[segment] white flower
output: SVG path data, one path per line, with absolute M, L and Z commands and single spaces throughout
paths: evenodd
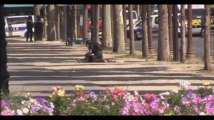
M 30 103 L 34 103 L 34 99 L 30 98 Z
M 131 96 L 127 97 L 127 99 L 129 102 L 134 101 L 135 97 L 133 95 L 129 95 Z
M 17 111 L 16 109 L 17 115 L 23 115 L 23 113 L 19 108 Z
M 134 93 L 137 97 L 139 95 L 138 91 L 134 91 Z
M 142 97 L 141 95 L 140 97 L 141 103 L 144 104 L 145 102 L 145 101 Z
M 161 95 L 160 94 L 160 98 L 164 100 L 165 99 L 167 99 Z
M 203 112 L 202 112 L 198 115 L 207 115 Z
M 51 102 L 50 104 L 51 108 L 55 108 L 54 104 Z
M 112 106 L 116 105 L 114 104 L 116 103 L 112 102 Z
M 107 105 L 103 106 L 107 109 L 109 109 L 111 108 Z
M 34 99 L 33 104 L 39 107 L 42 107 L 42 105 L 38 102 L 35 100 Z
M 30 110 L 26 108 L 22 108 L 24 109 L 22 110 L 24 114 L 27 114 L 29 111 Z
M 25 104 L 27 102 L 23 100 L 21 103 L 21 104 Z
M 30 92 L 29 94 L 28 92 L 25 96 L 25 98 L 30 98 L 31 96 Z
M 188 82 L 184 81 L 179 81 L 180 87 L 186 89 L 190 89 L 190 85 L 192 85 Z
M 126 98 L 131 95 L 128 91 L 124 96 L 123 99 L 127 99 Z M 106 97 L 105 95 L 104 97 Z
M 165 96 L 169 96 L 170 94 L 170 92 L 164 92 L 159 94 L 161 98 L 161 99 L 165 99 L 164 95 Z

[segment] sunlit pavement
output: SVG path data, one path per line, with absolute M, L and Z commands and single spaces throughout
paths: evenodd
M 121 58 L 124 62 L 110 63 L 78 63 L 77 60 L 82 59 L 84 54 L 87 49 L 83 46 L 77 45 L 73 47 L 69 46 L 65 46 L 64 42 L 57 41 L 51 42 L 47 41 L 31 42 L 25 42 L 25 40 L 20 38 L 7 38 L 8 42 L 8 48 L 7 46 L 8 56 L 8 70 L 11 75 L 9 84 L 11 93 L 15 93 L 17 95 L 22 95 L 28 92 L 35 96 L 49 96 L 51 87 L 56 86 L 63 86 L 67 90 L 67 94 L 73 91 L 75 85 L 84 85 L 87 90 L 94 90 L 96 93 L 107 88 L 112 88 L 112 89 L 117 87 L 127 89 L 132 91 L 137 90 L 143 93 L 148 92 L 153 92 L 158 93 L 162 91 L 174 89 L 178 87 L 178 81 L 183 80 L 191 82 L 194 89 L 199 85 L 205 81 L 209 81 L 213 85 L 214 76 L 203 76 L 196 72 L 196 70 L 202 69 L 204 65 L 187 65 L 173 64 L 175 65 L 168 64 L 154 63 L 150 64 L 141 59 Z M 106 53 L 105 56 L 111 56 Z

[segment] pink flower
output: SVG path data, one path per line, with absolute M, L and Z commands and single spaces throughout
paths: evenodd
M 190 102 L 186 99 L 188 98 L 183 98 L 182 100 L 182 104 L 186 106 L 187 108 L 190 104 Z
M 145 100 L 150 101 L 154 100 L 158 97 L 154 94 L 145 94 L 144 97 Z
M 202 101 L 201 97 L 197 97 L 193 99 L 192 102 L 196 104 L 200 104 Z
M 178 115 L 182 112 L 180 112 L 180 107 L 179 106 L 175 106 L 174 109 L 174 110 Z
M 119 98 L 119 96 L 115 95 L 113 96 L 115 100 L 118 100 Z
M 1 100 L 3 101 L 0 101 L 1 108 L 0 109 L 3 108 L 7 107 L 8 105 L 8 104 L 5 100 Z
M 161 108 L 157 111 L 159 111 L 159 113 L 163 114 L 165 112 L 164 109 Z
M 7 109 L 7 110 L 1 112 L 1 115 L 6 116 L 12 116 L 16 115 L 14 110 Z
M 156 99 L 158 97 L 154 94 L 151 94 L 152 99 Z
M 140 96 L 139 95 L 138 91 L 134 91 L 134 93 L 136 96 Z
M 146 104 L 144 105 L 146 109 L 150 109 L 150 105 L 148 103 L 144 103 Z
M 124 90 L 119 88 L 114 88 L 116 89 L 112 92 L 117 95 L 121 96 L 126 92 Z

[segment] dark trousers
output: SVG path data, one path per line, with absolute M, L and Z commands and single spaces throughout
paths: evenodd
M 204 32 L 205 26 L 202 26 L 200 33 L 201 37 L 202 37 Z
M 102 53 L 100 53 L 96 55 L 87 55 L 85 56 L 88 61 L 89 62 L 102 61 L 103 60 L 103 56 Z
M 92 62 L 96 59 L 95 58 L 92 54 L 91 56 L 87 56 L 87 60 L 90 62 Z
M 26 40 L 27 42 L 30 36 L 30 41 L 32 41 L 33 32 L 31 31 L 27 31 Z
M 42 29 L 39 33 L 38 37 L 39 41 L 42 41 L 43 37 L 43 32 Z
M 39 30 L 37 31 L 35 30 L 34 36 L 34 40 L 37 41 L 41 41 L 43 38 L 43 31 Z

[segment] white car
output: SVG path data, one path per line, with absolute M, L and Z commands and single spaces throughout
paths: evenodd
M 134 25 L 139 19 L 139 15 L 138 17 L 137 11 L 132 10 L 134 11 L 132 11 L 133 17 L 133 21 Z M 130 12 L 126 11 L 126 25 L 129 25 L 129 13 Z
M 134 35 L 136 40 L 140 40 L 142 37 L 142 20 L 138 20 L 134 25 Z M 151 16 L 152 20 L 152 32 L 157 32 L 159 28 L 158 27 L 158 15 L 153 15 Z M 129 33 L 130 35 L 129 29 L 129 25 L 127 28 L 127 36 L 129 39 Z
M 140 20 L 134 24 L 134 33 L 136 40 L 140 40 L 142 37 L 142 20 Z M 158 15 L 157 14 L 155 15 L 151 15 L 152 21 L 152 32 L 158 32 L 159 28 L 158 21 Z M 178 34 L 182 33 L 181 32 L 181 24 L 179 20 L 180 20 L 180 15 L 178 15 Z M 129 30 L 129 25 L 127 28 L 127 36 L 129 39 L 129 33 L 130 35 Z M 187 28 L 187 23 L 186 22 L 186 27 Z M 186 29 L 186 34 L 187 32 L 187 30 L 188 29 Z

